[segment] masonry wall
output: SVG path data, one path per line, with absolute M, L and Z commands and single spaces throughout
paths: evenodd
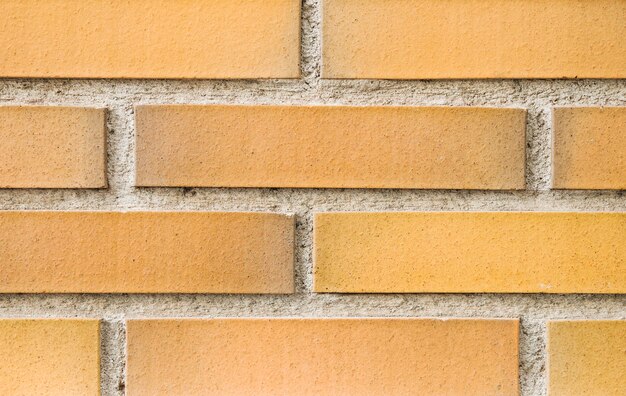
M 442 1 L 333 0 L 86 2 L 26 0 L 0 3 L 0 355 L 0 394 L 17 394 L 426 394 L 616 395 L 625 393 L 626 296 L 626 2 L 464 0 Z

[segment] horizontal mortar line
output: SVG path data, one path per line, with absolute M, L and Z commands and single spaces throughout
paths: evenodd
M 482 213 L 486 212 L 495 213 L 515 212 L 536 213 L 554 212 L 559 213 L 563 212 L 586 213 L 622 213 L 626 211 L 626 207 L 606 209 L 602 208 L 577 208 L 565 207 L 547 208 L 543 207 L 539 208 L 457 208 L 432 208 L 416 207 L 394 208 L 381 207 L 367 208 L 332 207 L 326 208 L 313 209 L 312 213 L 327 213 L 331 212 L 344 213 L 394 213 L 413 212 L 428 213 L 432 212 L 441 213 L 447 212 L 458 213 Z M 121 207 L 106 207 L 100 208 L 78 207 L 29 208 L 18 207 L 14 208 L 2 208 L 0 211 L 48 211 L 71 212 L 230 212 L 234 213 L 243 212 L 259 212 L 299 216 L 303 213 L 297 208 L 277 209 L 259 206 L 246 206 L 244 207 L 215 207 L 181 208 L 177 207 L 165 208 Z
M 106 86 L 112 84 L 130 86 L 161 86 L 165 84 L 184 86 L 197 86 L 202 85 L 223 87 L 228 86 L 249 86 L 260 85 L 264 86 L 281 85 L 306 86 L 305 78 L 254 78 L 246 79 L 178 78 L 92 78 L 18 77 L 0 77 L 0 85 L 19 85 L 25 83 L 45 85 L 60 85 L 65 87 L 80 84 L 88 84 L 93 87 Z M 384 83 L 388 85 L 407 86 L 422 84 L 439 85 L 464 84 L 513 84 L 517 86 L 527 84 L 547 83 L 558 85 L 616 84 L 626 85 L 626 80 L 621 78 L 488 78 L 410 79 L 362 78 L 326 78 L 318 77 L 320 82 L 335 85 L 369 85 L 377 83 Z M 314 59 L 318 54 L 317 52 L 309 57 L 313 60 L 306 67 L 311 67 L 317 64 L 318 59 Z
M 273 100 L 287 100 L 296 104 L 306 104 L 312 101 L 336 103 L 342 100 L 350 100 L 370 104 L 381 99 L 398 101 L 403 103 L 438 99 L 458 102 L 461 99 L 468 99 L 474 102 L 493 102 L 493 104 L 512 103 L 521 105 L 529 101 L 546 102 L 551 99 L 561 103 L 577 103 L 603 100 L 618 104 L 624 103 L 626 99 L 614 96 L 626 89 L 626 85 L 617 87 L 605 83 L 592 87 L 603 92 L 579 92 L 586 87 L 538 87 L 537 92 L 530 90 L 516 91 L 507 86 L 479 87 L 448 86 L 436 87 L 389 87 L 381 88 L 347 87 L 324 87 L 302 90 L 286 90 L 282 87 L 272 87 L 272 89 L 249 89 L 238 87 L 231 90 L 221 87 L 199 90 L 187 89 L 175 90 L 171 87 L 167 91 L 139 92 L 127 89 L 118 93 L 115 86 L 102 90 L 94 90 L 88 87 L 79 87 L 76 91 L 66 90 L 50 94 L 51 87 L 37 87 L 22 89 L 4 87 L 11 95 L 2 94 L 3 88 L 0 84 L 0 102 L 27 101 L 31 104 L 43 104 L 50 101 L 74 100 L 110 103 L 148 100 L 156 102 L 174 100 L 206 101 L 207 103 L 230 102 L 257 104 L 269 103 Z M 565 93 L 576 94 L 576 97 L 559 97 Z M 407 97 L 407 93 L 415 95 Z M 207 98 L 202 95 L 212 95 Z
M 513 312 L 498 313 L 480 312 L 465 314 L 458 312 L 446 312 L 442 313 L 428 312 L 394 312 L 393 314 L 373 313 L 354 314 L 348 313 L 318 313 L 296 314 L 291 312 L 279 313 L 278 312 L 254 314 L 228 313 L 181 313 L 153 312 L 141 314 L 120 312 L 114 317 L 111 313 L 103 314 L 74 312 L 70 314 L 56 313 L 46 313 L 45 315 L 12 313 L 8 316 L 0 312 L 0 320 L 7 319 L 96 319 L 108 323 L 120 323 L 128 320 L 147 319 L 188 319 L 192 320 L 203 319 L 253 318 L 260 319 L 301 319 L 380 318 L 388 318 L 443 319 L 519 319 L 528 323 L 542 323 L 567 320 L 577 321 L 588 320 L 603 320 L 620 321 L 626 319 L 625 313 L 617 311 L 613 313 L 596 315 L 588 315 L 577 313 L 576 308 L 572 307 L 570 313 L 558 315 L 544 314 L 525 314 Z
M 340 207 L 332 207 L 330 208 L 314 208 L 312 213 L 326 213 L 330 212 L 349 213 L 412 212 L 452 212 L 477 213 L 492 212 L 496 213 L 511 212 L 525 212 L 532 213 L 555 212 L 596 213 L 622 213 L 626 211 L 626 207 L 606 209 L 601 207 L 597 208 L 574 208 L 570 207 L 536 208 L 491 208 L 475 207 L 467 208 L 461 207 L 457 208 L 453 207 L 438 208 L 410 207 L 399 208 L 377 207 L 370 208 Z M 154 208 L 132 207 L 104 207 L 100 208 L 78 207 L 28 208 L 21 207 L 0 209 L 0 211 L 51 211 L 74 212 L 230 212 L 234 213 L 243 212 L 263 212 L 279 214 L 300 216 L 302 212 L 297 208 L 291 208 L 277 209 L 260 206 L 228 207 L 211 207 L 182 208 L 178 207 Z
M 198 105 L 285 106 L 369 106 L 388 107 L 393 106 L 416 107 L 471 107 L 516 108 L 529 110 L 531 117 L 531 121 L 535 119 L 534 113 L 538 110 L 546 110 L 559 106 L 565 107 L 570 106 L 590 107 L 613 106 L 626 106 L 626 100 L 618 100 L 611 97 L 595 97 L 576 100 L 555 98 L 551 99 L 538 98 L 533 95 L 517 98 L 509 98 L 504 101 L 498 96 L 491 97 L 485 96 L 475 97 L 473 93 L 466 97 L 456 95 L 444 98 L 435 98 L 428 96 L 421 98 L 407 98 L 405 93 L 399 93 L 389 96 L 373 96 L 367 93 L 357 93 L 354 97 L 344 96 L 325 99 L 317 96 L 292 98 L 277 97 L 246 99 L 239 97 L 235 99 L 228 98 L 220 99 L 214 97 L 208 100 L 196 97 L 158 97 L 125 98 L 112 103 L 105 96 L 101 98 L 93 98 L 92 94 L 86 93 L 84 100 L 78 97 L 72 97 L 70 101 L 65 97 L 57 97 L 49 100 L 33 102 L 20 98 L 5 100 L 0 99 L 0 106 L 60 106 L 105 108 L 114 114 L 119 110 L 126 112 L 135 105 Z M 133 116 L 126 119 L 129 123 L 133 122 Z
M 276 302 L 265 307 L 260 306 L 252 308 L 248 305 L 212 306 L 200 310 L 197 306 L 182 304 L 177 306 L 167 303 L 167 307 L 155 307 L 148 305 L 133 307 L 117 307 L 105 309 L 79 309 L 70 307 L 66 310 L 54 309 L 43 307 L 41 312 L 37 312 L 37 307 L 26 304 L 22 310 L 14 309 L 10 311 L 0 308 L 0 318 L 94 318 L 112 322 L 117 322 L 133 319 L 156 319 L 179 318 L 197 319 L 226 318 L 335 318 L 401 317 L 422 318 L 516 318 L 529 322 L 544 322 L 552 320 L 624 320 L 626 316 L 623 310 L 623 302 L 608 307 L 605 300 L 604 305 L 600 302 L 591 307 L 587 306 L 581 307 L 579 302 L 571 302 L 567 304 L 552 303 L 549 307 L 536 307 L 530 302 L 524 306 L 482 303 L 478 306 L 470 304 L 457 304 L 453 307 L 446 306 L 425 308 L 417 307 L 402 307 L 396 306 L 382 307 L 361 302 L 356 306 L 343 306 L 336 304 L 332 310 L 323 305 L 310 307 L 282 305 Z
M 183 317 L 227 317 L 231 316 L 276 317 L 282 316 L 305 317 L 331 317 L 335 315 L 343 317 L 399 316 L 424 315 L 464 317 L 491 316 L 509 316 L 545 319 L 549 317 L 556 318 L 585 317 L 589 316 L 626 318 L 626 313 L 623 308 L 626 299 L 614 299 L 606 297 L 591 304 L 583 303 L 577 300 L 558 301 L 530 300 L 520 302 L 513 298 L 507 301 L 457 301 L 410 301 L 403 304 L 394 304 L 390 302 L 361 299 L 351 302 L 332 302 L 333 307 L 327 307 L 328 301 L 318 301 L 314 303 L 257 299 L 253 302 L 238 303 L 230 301 L 228 306 L 225 302 L 170 301 L 166 298 L 154 298 L 152 302 L 106 301 L 106 307 L 103 302 L 76 297 L 63 302 L 54 299 L 43 302 L 39 301 L 12 299 L 9 307 L 0 302 L 0 317 L 17 315 L 27 317 L 77 315 L 101 318 L 111 321 L 118 321 L 128 317 L 154 316 L 161 317 L 176 315 Z M 49 303 L 55 303 L 56 307 L 51 307 Z
M 300 198 L 314 198 L 322 195 L 328 199 L 345 196 L 353 197 L 357 196 L 361 197 L 365 196 L 378 197 L 393 194 L 397 196 L 421 198 L 434 197 L 443 197 L 464 199 L 477 197 L 527 199 L 577 199 L 626 198 L 626 190 L 559 190 L 551 189 L 541 190 L 537 189 L 515 190 L 427 189 L 354 188 L 306 188 L 274 187 L 253 187 L 247 188 L 231 187 L 138 187 L 123 185 L 134 191 L 117 196 L 118 190 L 96 189 L 0 189 L 0 195 L 23 196 L 46 196 L 54 194 L 72 195 L 76 199 L 90 197 L 123 199 L 128 198 L 151 199 L 155 197 L 174 198 L 196 198 L 204 196 L 223 195 L 247 195 L 266 194 L 274 196 L 285 196 L 292 199 L 294 195 Z
M 88 198 L 70 200 L 63 202 L 49 202 L 64 198 L 53 195 L 35 198 L 31 196 L 18 196 L 11 198 L 17 201 L 0 204 L 0 210 L 9 211 L 29 210 L 34 211 L 165 211 L 181 211 L 264 211 L 289 214 L 302 214 L 309 205 L 312 212 L 403 212 L 407 211 L 428 212 L 560 212 L 564 211 L 581 212 L 622 212 L 626 210 L 626 201 L 619 197 L 587 198 L 574 198 L 539 201 L 535 200 L 515 199 L 496 202 L 490 201 L 488 196 L 481 199 L 456 199 L 450 196 L 439 202 L 440 198 L 434 198 L 434 202 L 426 200 L 406 201 L 399 198 L 378 200 L 374 199 L 364 200 L 358 203 L 351 203 L 349 197 L 324 200 L 320 200 L 311 204 L 302 200 L 270 198 L 269 202 L 263 199 L 252 198 L 248 201 L 243 197 L 231 196 L 227 198 L 232 202 L 207 202 L 192 200 L 179 202 L 166 197 L 157 198 L 165 201 L 157 206 L 149 202 L 131 200 L 127 203 L 111 200 L 96 201 Z
M 284 91 L 278 91 L 275 95 L 259 96 L 258 92 L 245 92 L 238 90 L 231 95 L 223 92 L 207 92 L 212 95 L 209 99 L 191 92 L 137 95 L 131 93 L 112 100 L 109 93 L 96 94 L 88 91 L 76 95 L 63 94 L 40 100 L 41 92 L 37 91 L 21 95 L 15 94 L 10 98 L 0 98 L 0 105 L 27 106 L 87 106 L 105 108 L 110 110 L 125 109 L 137 105 L 205 105 L 278 106 L 388 106 L 439 107 L 484 107 L 533 109 L 560 106 L 622 106 L 626 104 L 626 99 L 616 98 L 614 93 L 609 92 L 598 95 L 591 95 L 575 99 L 558 97 L 558 93 L 554 93 L 552 97 L 543 97 L 533 93 L 518 94 L 496 91 L 462 93 L 446 92 L 416 92 L 416 97 L 408 97 L 406 92 L 368 92 L 362 91 L 337 93 L 333 92 L 322 92 L 296 96 L 284 95 Z M 325 93 L 333 97 L 324 97 Z M 30 95 L 37 98 L 31 100 Z
M 46 304 L 53 302 L 59 304 L 74 303 L 78 301 L 94 304 L 124 304 L 128 306 L 139 304 L 150 306 L 156 301 L 177 304 L 197 303 L 202 304 L 226 304 L 227 308 L 234 305 L 251 308 L 249 304 L 260 303 L 280 303 L 303 307 L 332 303 L 334 309 L 334 304 L 342 304 L 346 307 L 352 304 L 379 303 L 396 305 L 428 303 L 435 304 L 439 302 L 471 305 L 471 303 L 498 303 L 513 302 L 520 306 L 539 303 L 554 304 L 583 303 L 583 308 L 597 304 L 601 307 L 608 302 L 626 302 L 626 294 L 606 294 L 584 293 L 560 294 L 506 293 L 358 293 L 347 294 L 306 292 L 302 293 L 278 295 L 266 294 L 204 294 L 158 293 L 135 294 L 123 293 L 100 293 L 96 294 L 78 293 L 12 293 L 0 294 L 0 310 L 13 308 L 18 302 Z M 5 302 L 12 306 L 4 306 Z

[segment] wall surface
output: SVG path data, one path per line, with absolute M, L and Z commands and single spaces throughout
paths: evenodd
M 255 211 L 295 215 L 295 293 L 283 295 L 187 294 L 0 294 L 0 318 L 101 318 L 101 387 L 103 395 L 123 395 L 126 387 L 126 320 L 142 318 L 246 318 L 251 317 L 338 318 L 351 317 L 520 318 L 519 375 L 522 395 L 543 395 L 547 393 L 547 324 L 549 320 L 626 319 L 626 294 L 555 294 L 447 293 L 323 294 L 313 292 L 313 217 L 318 212 L 445 211 L 479 212 L 488 211 L 626 212 L 625 191 L 595 190 L 551 190 L 552 108 L 556 106 L 626 106 L 626 81 L 622 79 L 597 79 L 561 80 L 543 79 L 439 80 L 368 80 L 322 79 L 322 0 L 303 0 L 301 12 L 301 79 L 201 80 L 79 79 L 8 78 L 0 80 L 0 105 L 77 106 L 106 108 L 107 144 L 106 148 L 108 189 L 0 189 L 0 210 L 106 211 Z M 526 109 L 526 189 L 514 191 L 387 189 L 200 188 L 135 187 L 135 106 L 155 104 L 337 105 L 380 106 L 475 106 Z

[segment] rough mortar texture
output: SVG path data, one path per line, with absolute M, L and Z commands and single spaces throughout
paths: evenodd
M 321 0 L 304 0 L 302 16 L 302 80 L 195 81 L 157 80 L 55 80 L 11 79 L 0 80 L 0 105 L 53 105 L 107 107 L 109 190 L 0 190 L 0 210 L 180 210 L 203 211 L 264 211 L 296 214 L 296 294 L 284 296 L 238 295 L 0 295 L 0 317 L 79 317 L 102 318 L 102 392 L 104 396 L 123 395 L 125 386 L 125 318 L 211 317 L 458 317 L 521 318 L 520 343 L 520 378 L 522 395 L 546 395 L 546 321 L 552 319 L 626 319 L 626 295 L 458 294 L 416 294 L 348 295 L 312 293 L 312 221 L 314 212 L 332 211 L 626 211 L 626 191 L 551 191 L 551 107 L 556 106 L 626 106 L 626 80 L 495 80 L 423 81 L 321 80 Z M 377 190 L 134 188 L 134 123 L 133 106 L 139 104 L 297 104 L 485 106 L 527 108 L 527 190 L 513 192 L 418 190 Z

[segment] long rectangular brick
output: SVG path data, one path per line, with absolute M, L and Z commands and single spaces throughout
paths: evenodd
M 373 107 L 316 106 L 140 106 L 136 108 L 137 140 L 137 186 L 262 187 L 375 188 L 519 189 L 525 187 L 525 111 L 520 109 L 469 108 L 463 107 Z
M 548 324 L 548 388 L 550 396 L 588 395 L 621 396 L 626 393 L 626 321 L 601 321 L 553 321 Z
M 100 326 L 98 320 L 40 319 L 0 319 L 0 395 L 63 395 L 74 396 L 100 395 Z
M 0 212 L 0 293 L 291 293 L 293 289 L 293 256 L 294 224 L 292 216 L 256 213 L 176 212 Z
M 389 213 L 322 213 L 315 216 L 314 269 L 314 290 L 318 292 L 372 292 L 391 293 L 416 292 L 471 293 L 487 292 L 500 293 L 626 293 L 626 213 L 562 213 L 502 212 L 472 213 L 447 212 Z
M 626 2 L 622 0 L 595 0 L 591 1 L 569 0 L 403 0 L 325 0 L 323 8 L 323 59 L 322 76 L 326 78 L 440 79 L 487 78 L 626 78 Z
M 0 4 L 0 77 L 91 78 L 296 78 L 300 76 L 300 0 L 161 0 L 139 1 L 117 0 L 3 0 Z
M 0 109 L 0 173 L 0 188 L 103 188 L 107 186 L 106 173 L 106 142 L 105 109 L 68 107 L 3 106 Z
M 404 319 L 225 319 L 203 320 L 132 320 L 127 323 L 127 390 L 129 396 L 152 395 L 222 395 L 226 394 L 293 395 L 404 395 L 412 394 L 462 395 L 518 395 L 518 320 Z
M 579 107 L 577 108 L 554 108 L 553 113 L 553 187 L 559 189 L 626 189 L 626 107 L 609 107 L 605 108 Z

